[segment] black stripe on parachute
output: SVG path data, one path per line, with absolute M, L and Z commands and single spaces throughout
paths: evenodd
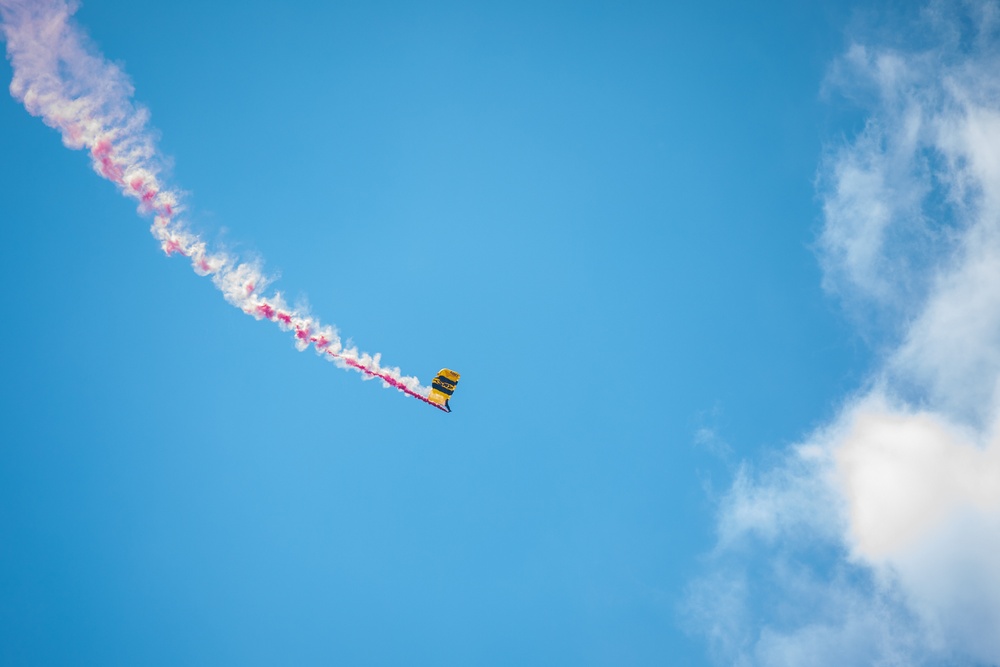
M 437 390 L 449 396 L 453 394 L 455 385 L 453 384 L 446 384 L 442 382 L 436 378 L 432 383 L 432 387 Z

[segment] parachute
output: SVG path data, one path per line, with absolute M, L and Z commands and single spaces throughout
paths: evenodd
M 428 397 L 431 403 L 448 412 L 452 412 L 448 402 L 452 395 L 459 380 L 460 374 L 448 369 L 442 369 L 433 380 L 431 391 Z

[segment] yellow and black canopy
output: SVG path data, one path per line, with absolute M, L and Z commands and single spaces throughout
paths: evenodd
M 448 401 L 452 395 L 459 380 L 460 374 L 448 369 L 442 369 L 432 381 L 432 388 L 429 396 L 429 400 L 436 405 L 442 406 L 450 412 L 450 407 Z

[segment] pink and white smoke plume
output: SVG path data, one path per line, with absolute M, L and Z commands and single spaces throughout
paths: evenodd
M 264 294 L 268 281 L 259 266 L 209 248 L 200 237 L 186 228 L 182 218 L 183 208 L 179 192 L 160 180 L 161 157 L 157 152 L 147 110 L 133 100 L 134 89 L 124 72 L 97 52 L 71 18 L 79 5 L 63 0 L 0 0 L 0 25 L 13 71 L 10 93 L 31 113 L 59 132 L 66 147 L 89 152 L 94 170 L 138 204 L 138 212 L 153 219 L 150 230 L 167 256 L 178 255 L 189 259 L 196 274 L 210 277 L 227 301 L 255 319 L 272 322 L 293 334 L 296 347 L 302 351 L 309 348 L 342 368 L 352 369 L 438 408 L 428 398 L 429 390 L 415 377 L 401 375 L 399 368 L 382 366 L 380 354 L 369 354 L 343 345 L 336 328 L 286 304 L 279 292 Z

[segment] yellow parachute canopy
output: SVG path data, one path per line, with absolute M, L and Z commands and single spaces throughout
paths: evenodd
M 448 401 L 452 395 L 459 380 L 460 374 L 448 369 L 442 369 L 432 381 L 432 388 L 429 396 L 429 400 L 436 405 L 442 406 L 450 413 L 450 408 Z

